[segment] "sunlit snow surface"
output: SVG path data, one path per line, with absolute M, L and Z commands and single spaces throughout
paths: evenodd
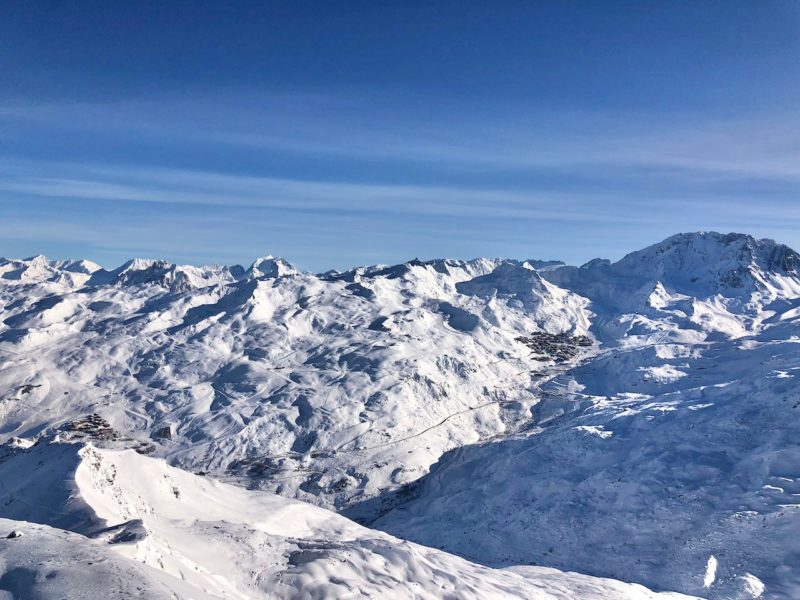
M 179 598 L 427 598 L 523 598 L 551 600 L 580 597 L 618 599 L 678 598 L 671 594 L 655 594 L 640 586 L 540 568 L 491 569 L 363 527 L 330 511 L 264 492 L 250 491 L 167 466 L 162 460 L 142 456 L 131 450 L 115 451 L 62 443 L 49 438 L 30 448 L 5 454 L 0 465 L 5 485 L 0 495 L 6 517 L 35 520 L 37 524 L 0 518 L 0 533 L 16 531 L 23 536 L 0 540 L 0 593 L 10 593 L 12 598 L 109 598 L 114 597 Z
M 382 597 L 395 588 L 399 597 L 649 597 L 643 588 L 543 569 L 553 567 L 712 598 L 790 598 L 799 596 L 800 398 L 795 378 L 800 372 L 800 288 L 798 256 L 785 246 L 740 235 L 685 234 L 627 256 L 616 264 L 596 260 L 580 268 L 504 260 L 432 261 L 317 275 L 303 274 L 281 259 L 261 258 L 250 267 L 181 267 L 160 261 L 134 260 L 110 272 L 86 261 L 0 261 L 0 440 L 9 441 L 0 468 L 0 517 L 49 525 L 6 524 L 27 534 L 0 542 L 3 570 L 0 591 L 36 575 L 44 598 L 53 588 L 44 568 L 26 568 L 52 549 L 74 544 L 75 557 L 53 549 L 64 580 L 99 586 L 104 577 L 139 578 L 144 597 L 203 597 L 187 589 L 228 597 Z M 96 579 L 73 568 L 85 550 L 108 558 Z M 427 549 L 357 525 L 345 516 L 443 551 Z M 344 517 L 287 497 L 338 510 Z

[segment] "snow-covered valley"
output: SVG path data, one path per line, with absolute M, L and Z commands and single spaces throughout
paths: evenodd
M 118 587 L 123 597 L 450 598 L 656 598 L 647 588 L 710 598 L 794 598 L 800 595 L 800 346 L 800 256 L 784 245 L 739 234 L 680 234 L 612 263 L 598 259 L 578 268 L 555 262 L 490 259 L 419 261 L 313 275 L 269 256 L 248 267 L 188 267 L 137 258 L 110 272 L 88 261 L 0 260 L 0 508 L 0 537 L 17 530 L 23 536 L 0 540 L 0 592 L 19 598 L 20 585 L 35 590 L 28 598 L 98 597 L 90 591 Z

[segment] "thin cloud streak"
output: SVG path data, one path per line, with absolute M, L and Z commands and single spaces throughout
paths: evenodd
M 161 98 L 114 103 L 82 103 L 0 107 L 0 118 L 7 121 L 0 131 L 13 132 L 22 118 L 42 127 L 112 136 L 188 142 L 201 145 L 329 157 L 382 159 L 404 163 L 429 163 L 455 169 L 508 169 L 675 168 L 713 178 L 779 177 L 800 181 L 800 148 L 797 133 L 800 127 L 796 114 L 765 117 L 749 115 L 736 119 L 698 121 L 693 115 L 631 115 L 625 118 L 602 112 L 507 109 L 494 121 L 483 115 L 453 112 L 450 107 L 433 104 L 426 117 L 393 114 L 393 103 L 377 109 L 363 99 L 339 95 L 253 93 L 220 115 L 218 100 L 214 95 L 195 97 L 172 94 Z
M 385 97 L 374 107 L 356 96 L 319 94 L 305 97 L 286 95 L 264 102 L 239 98 L 222 111 L 215 96 L 195 102 L 186 94 L 120 103 L 0 107 L 0 137 L 14 147 L 0 166 L 0 216 L 12 248 L 27 253 L 41 252 L 49 239 L 99 262 L 117 261 L 130 248 L 140 254 L 193 262 L 245 262 L 262 253 L 282 254 L 315 271 L 369 262 L 391 262 L 415 256 L 536 256 L 582 262 L 603 248 L 631 250 L 681 230 L 712 229 L 749 231 L 758 222 L 760 235 L 785 236 L 781 240 L 798 246 L 800 226 L 800 150 L 792 118 L 747 116 L 716 122 L 684 115 L 625 115 L 512 108 L 495 118 L 430 102 L 423 111 L 401 111 Z M 59 149 L 48 156 L 51 140 Z
M 92 199 L 125 202 L 140 202 L 295 210 L 395 212 L 480 218 L 487 217 L 601 222 L 610 220 L 634 223 L 652 220 L 647 218 L 619 215 L 612 217 L 604 211 L 591 212 L 579 207 L 576 200 L 556 194 L 547 195 L 497 190 L 477 190 L 424 186 L 349 184 L 334 182 L 311 182 L 182 171 L 131 170 L 126 170 L 126 175 L 137 174 L 138 183 L 111 184 L 100 181 L 39 177 L 0 182 L 0 190 L 8 193 L 55 198 Z

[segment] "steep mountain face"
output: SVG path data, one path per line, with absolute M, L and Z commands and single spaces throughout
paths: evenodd
M 592 300 L 599 317 L 594 324 L 596 332 L 607 344 L 630 340 L 635 346 L 641 338 L 678 341 L 699 341 L 742 336 L 758 331 L 763 319 L 789 305 L 800 293 L 800 256 L 788 247 L 769 240 L 757 240 L 745 234 L 722 234 L 711 232 L 675 235 L 660 243 L 629 254 L 616 263 L 599 260 L 592 261 L 581 267 L 566 267 L 546 271 L 541 274 L 550 281 Z
M 188 267 L 137 259 L 109 272 L 91 264 L 34 259 L 0 262 L 0 438 L 23 446 L 44 438 L 135 448 L 192 473 L 311 502 L 419 542 L 434 545 L 492 567 L 536 563 L 714 598 L 792 597 L 800 585 L 795 567 L 800 475 L 794 468 L 800 403 L 792 383 L 800 368 L 800 281 L 797 254 L 785 246 L 739 234 L 680 234 L 615 262 L 597 260 L 575 268 L 551 261 L 489 259 L 419 261 L 311 275 L 270 256 L 249 267 Z M 73 523 L 54 521 L 42 513 L 37 522 L 73 531 L 85 531 Z M 7 508 L 0 517 L 28 518 Z
M 264 277 L 271 278 L 282 277 L 288 275 L 299 274 L 299 271 L 292 265 L 283 259 L 274 257 L 270 255 L 269 256 L 257 259 L 248 270 L 246 275 L 252 278 Z
M 594 280 L 604 279 L 608 285 L 626 285 L 630 287 L 661 282 L 670 292 L 702 298 L 716 295 L 750 300 L 754 293 L 774 297 L 797 294 L 797 278 L 800 267 L 800 255 L 786 246 L 767 239 L 758 240 L 746 234 L 720 234 L 713 231 L 693 234 L 679 234 L 639 251 L 632 252 L 614 264 L 599 260 L 592 261 L 577 269 L 573 267 L 557 269 L 553 272 L 553 279 L 569 280 L 573 278 L 577 285 Z
M 650 247 L 629 254 L 615 264 L 612 270 L 641 278 L 655 278 L 680 293 L 698 296 L 705 296 L 717 294 L 748 297 L 755 292 L 771 291 L 776 296 L 785 291 L 796 292 L 796 279 L 800 265 L 800 255 L 786 246 L 767 239 L 759 240 L 744 234 L 722 234 L 711 232 L 696 234 L 678 234 Z

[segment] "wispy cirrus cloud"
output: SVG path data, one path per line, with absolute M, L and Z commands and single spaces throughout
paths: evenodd
M 89 258 L 109 262 L 130 249 L 192 262 L 243 262 L 266 250 L 302 261 L 315 270 L 361 262 L 389 262 L 415 255 L 477 255 L 555 256 L 547 247 L 565 239 L 576 241 L 556 254 L 577 263 L 606 248 L 611 257 L 678 231 L 699 229 L 754 230 L 799 245 L 800 224 L 800 148 L 791 117 L 700 119 L 687 115 L 617 115 L 599 112 L 550 111 L 511 107 L 497 115 L 430 102 L 424 111 L 403 111 L 407 99 L 344 95 L 240 94 L 219 114 L 220 97 L 177 95 L 119 102 L 8 106 L 0 108 L 0 132 L 6 155 L 0 169 L 0 216 L 18 247 L 37 251 L 35 234 L 94 253 Z M 579 242 L 588 237 L 593 239 L 591 251 Z
M 177 93 L 119 101 L 0 105 L 0 136 L 24 135 L 28 128 L 123 140 L 131 143 L 186 144 L 208 148 L 212 152 L 251 152 L 300 156 L 310 159 L 387 161 L 394 164 L 423 163 L 429 170 L 501 172 L 531 169 L 568 170 L 612 169 L 621 170 L 648 169 L 673 170 L 699 179 L 766 178 L 800 179 L 800 120 L 792 110 L 781 114 L 711 117 L 706 114 L 635 113 L 546 109 L 507 105 L 496 115 L 484 109 L 475 113 L 467 106 L 455 110 L 446 102 L 431 99 L 424 112 L 403 109 L 414 100 L 368 90 L 351 93 L 270 93 L 245 88 L 234 93 L 232 102 L 211 92 Z
M 610 214 L 606 208 L 573 193 L 492 187 L 470 188 L 448 185 L 375 184 L 358 182 L 299 180 L 197 171 L 126 166 L 119 167 L 58 164 L 24 164 L 0 169 L 0 192 L 22 196 L 117 202 L 134 202 L 305 211 L 395 213 L 483 218 L 512 218 L 602 222 L 610 220 L 632 222 L 650 221 L 650 217 L 639 215 Z M 54 176 L 31 175 L 31 172 L 51 172 Z M 599 199 L 598 192 L 592 192 L 592 199 Z M 73 177 L 64 177 L 60 173 L 70 173 Z

